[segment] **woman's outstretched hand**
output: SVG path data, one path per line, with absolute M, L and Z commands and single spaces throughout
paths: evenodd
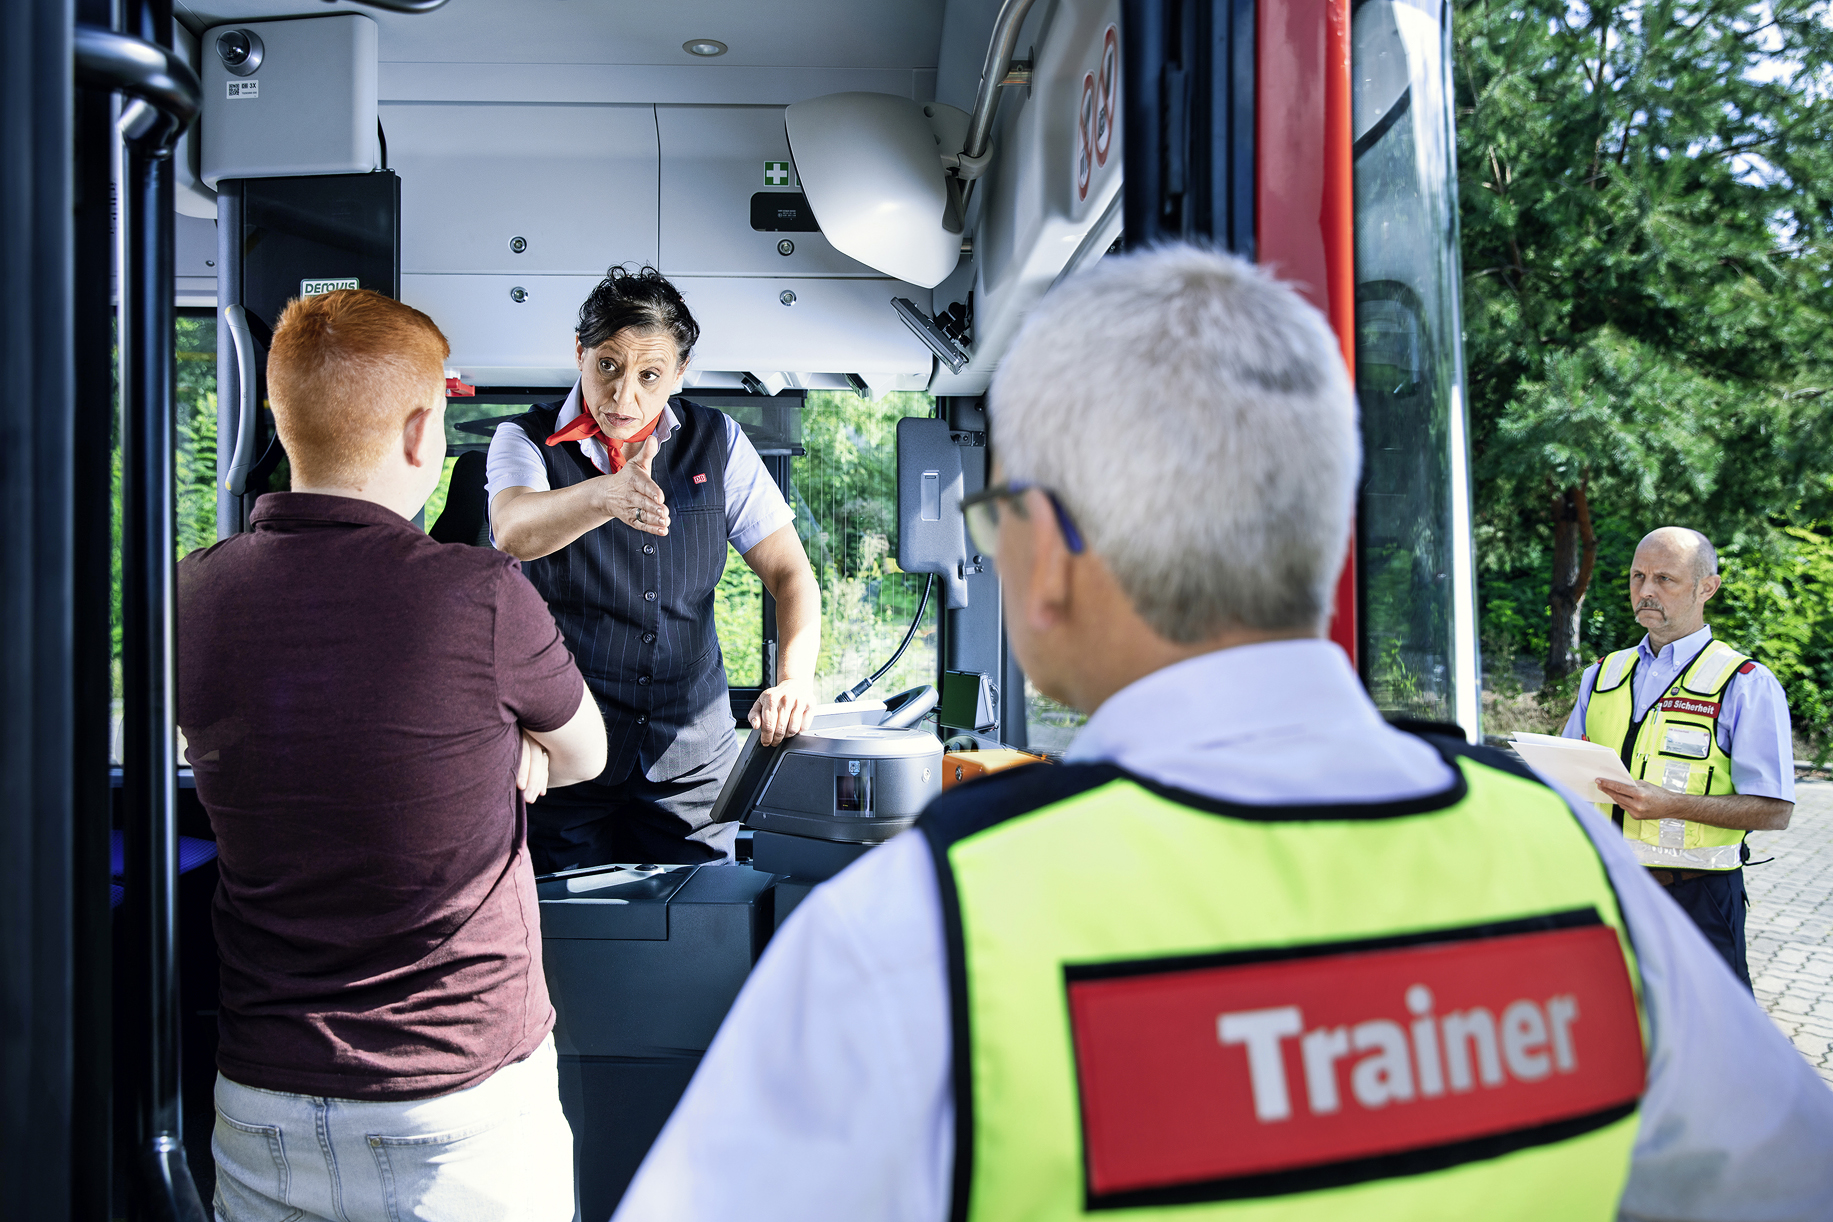
M 670 516 L 662 490 L 651 475 L 651 464 L 659 446 L 652 435 L 643 444 L 642 450 L 616 473 L 595 478 L 602 483 L 600 507 L 602 512 L 644 533 L 660 536 L 668 535 Z M 614 439 L 607 439 L 609 445 L 617 444 Z

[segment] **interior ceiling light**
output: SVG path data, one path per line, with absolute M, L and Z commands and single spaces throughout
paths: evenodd
M 692 39 L 682 44 L 684 50 L 693 55 L 708 58 L 715 57 L 725 54 L 729 48 L 722 42 L 711 39 Z

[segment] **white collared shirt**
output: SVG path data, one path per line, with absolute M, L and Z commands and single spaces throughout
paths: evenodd
M 796 517 L 736 419 L 720 412 L 726 428 L 727 456 L 724 477 L 728 539 L 734 549 L 743 554 Z M 539 492 L 550 489 L 540 446 L 519 426 L 507 421 L 495 429 L 486 460 L 486 503 L 493 505 L 497 494 L 507 487 L 526 487 Z M 556 416 L 556 431 L 567 426 L 584 411 L 580 386 L 577 381 Z M 580 442 L 583 452 L 601 472 L 610 473 L 609 457 L 603 438 L 593 437 Z M 667 443 L 680 423 L 671 406 L 666 406 L 654 434 L 659 446 Z
M 615 1215 L 619 1222 L 746 1219 L 809 1222 L 938 1222 L 947 1217 L 954 1150 L 947 961 L 933 860 L 914 830 L 869 853 L 803 902 L 773 939 Z M 1828 1217 L 1833 1195 L 1833 1095 L 1629 852 L 1612 826 L 1565 793 L 1605 861 L 1636 950 L 1650 1032 L 1647 1090 L 1622 1217 L 1637 1219 L 1800 1219 Z M 1249 645 L 1192 659 L 1144 677 L 1109 699 L 1084 726 L 1068 755 L 1082 761 L 1105 760 L 1168 785 L 1235 802 L 1391 801 L 1443 790 L 1452 776 L 1435 749 L 1382 723 L 1339 648 L 1320 640 Z

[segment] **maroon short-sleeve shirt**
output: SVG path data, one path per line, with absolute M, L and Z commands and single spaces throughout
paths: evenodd
M 222 963 L 218 1068 L 231 1080 L 266 1090 L 349 1098 L 422 1099 L 470 1086 L 535 1050 L 554 1023 L 542 971 L 539 918 L 516 777 L 522 727 L 539 733 L 563 726 L 579 708 L 584 684 L 546 606 L 509 557 L 489 549 L 436 543 L 392 511 L 359 499 L 284 492 L 259 499 L 251 530 L 184 559 L 178 567 L 178 715 L 200 796 L 218 838 L 220 877 L 213 918 Z

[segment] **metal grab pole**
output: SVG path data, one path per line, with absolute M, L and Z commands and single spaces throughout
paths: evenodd
M 78 76 L 86 86 L 116 90 L 141 100 L 121 117 L 125 154 L 121 198 L 122 266 L 118 269 L 122 382 L 122 671 L 124 698 L 124 821 L 128 927 L 132 932 L 129 1011 L 145 1021 L 129 1038 L 134 1066 L 135 1142 L 129 1216 L 160 1222 L 204 1222 L 206 1215 L 185 1159 L 180 1122 L 179 1031 L 175 898 L 177 871 L 174 655 L 173 628 L 175 541 L 174 513 L 175 365 L 173 144 L 199 109 L 196 77 L 168 48 L 172 18 L 170 0 L 133 0 L 128 9 L 128 35 L 81 26 L 76 35 Z
M 179 1026 L 175 898 L 177 876 L 174 613 L 175 528 L 173 519 L 175 415 L 173 189 L 171 161 L 140 140 L 129 140 L 121 202 L 127 259 L 120 278 L 125 378 L 122 397 L 122 671 L 124 699 L 124 811 L 127 902 L 136 944 L 128 960 L 145 1025 L 140 1035 L 133 1217 L 162 1220 L 206 1218 L 184 1157 L 180 1125 Z

